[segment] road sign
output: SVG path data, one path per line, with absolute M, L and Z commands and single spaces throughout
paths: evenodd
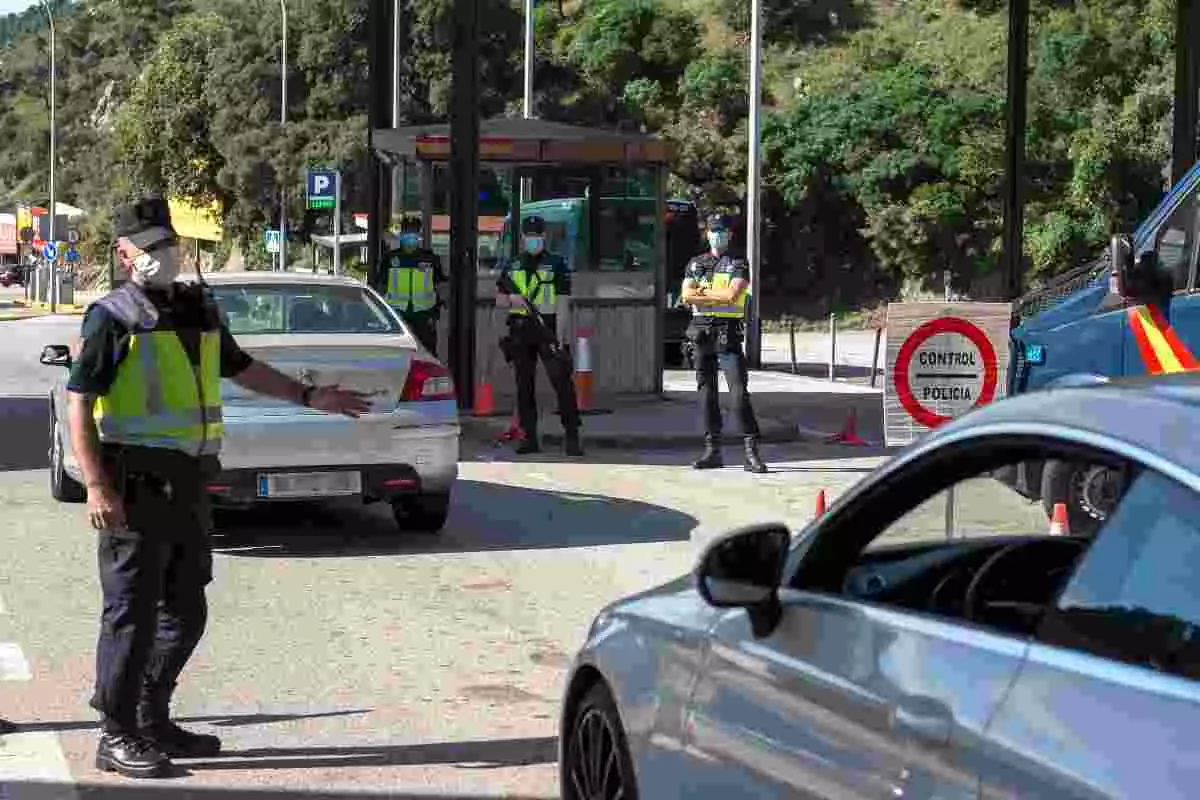
M 323 209 L 334 208 L 336 202 L 337 180 L 337 170 L 325 170 L 309 169 L 307 179 L 307 208 L 312 209 Z
M 42 250 L 43 257 L 51 261 L 56 260 L 58 253 L 57 244 L 52 242 L 45 244 Z
M 68 243 L 73 245 L 79 241 L 79 232 L 73 228 L 68 230 L 66 239 Z
M 887 377 L 884 402 L 886 445 L 891 446 L 909 444 L 923 433 L 1004 396 L 1009 358 L 1008 339 L 1011 308 L 1007 303 L 943 303 L 925 302 L 889 304 L 887 315 Z
M 80 261 L 80 253 L 71 246 L 64 254 L 65 261 L 69 263 L 74 263 Z
M 278 253 L 280 250 L 280 242 L 281 238 L 279 229 L 267 229 L 264 233 L 264 240 L 267 251 L 271 253 Z

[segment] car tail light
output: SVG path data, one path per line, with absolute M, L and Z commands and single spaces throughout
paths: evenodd
M 399 399 L 403 402 L 455 399 L 453 382 L 449 372 L 441 365 L 416 359 L 411 365 Z

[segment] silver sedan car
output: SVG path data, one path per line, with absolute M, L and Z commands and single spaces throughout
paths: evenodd
M 709 545 L 692 575 L 611 605 L 597 616 L 568 678 L 561 723 L 560 768 L 563 800 L 635 798 L 1014 798 L 1178 800 L 1200 796 L 1200 432 L 1200 375 L 1033 393 L 974 411 L 910 447 L 862 482 L 794 538 L 783 524 L 766 524 L 733 532 Z M 1104 466 L 1123 476 L 1111 513 L 1090 537 L 1062 531 L 990 476 L 1030 457 Z M 947 536 L 946 492 L 954 490 L 960 515 Z M 1008 513 L 977 513 L 987 494 L 1007 503 Z M 968 526 L 968 518 L 998 520 Z
M 252 271 L 206 275 L 221 312 L 239 345 L 253 356 L 306 383 L 360 390 L 369 395 L 371 411 L 357 419 L 333 416 L 247 391 L 228 380 L 222 382 L 225 433 L 220 458 L 224 471 L 206 487 L 216 506 L 231 506 L 348 496 L 389 503 L 403 528 L 435 532 L 445 525 L 458 468 L 460 428 L 452 380 L 446 368 L 421 345 L 375 291 L 351 278 L 300 273 Z M 68 437 L 64 375 L 51 393 L 50 471 L 52 496 L 63 501 L 82 501 L 81 474 Z M 42 356 L 44 362 L 68 366 L 69 359 Z

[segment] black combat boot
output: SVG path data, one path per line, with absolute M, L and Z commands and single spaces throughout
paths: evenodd
M 693 468 L 699 470 L 719 468 L 723 466 L 723 458 L 720 448 L 719 437 L 712 435 L 705 435 L 705 449 L 703 455 L 692 464 Z
M 573 429 L 566 429 L 564 433 L 563 449 L 566 456 L 573 457 L 580 457 L 584 456 L 584 450 L 581 443 L 578 427 Z
M 18 726 L 10 721 L 5 719 L 0 718 L 0 734 L 12 733 L 18 730 Z
M 541 452 L 537 432 L 526 432 L 515 450 L 516 454 L 520 455 L 535 454 Z
M 117 773 L 125 777 L 134 778 L 147 778 L 162 777 L 173 771 L 173 765 L 169 758 L 149 740 L 137 735 L 122 733 L 103 733 L 100 739 L 94 764 L 98 770 Z
M 754 436 L 747 436 L 744 441 L 745 459 L 745 471 L 758 474 L 765 474 L 769 471 L 766 465 L 762 460 L 758 451 L 758 437 Z
M 139 732 L 143 739 L 147 739 L 168 757 L 183 758 L 205 758 L 219 755 L 221 748 L 221 740 L 213 735 L 197 734 L 183 729 L 170 720 L 169 711 L 170 697 L 173 693 L 174 685 L 168 688 L 143 697 L 138 714 Z

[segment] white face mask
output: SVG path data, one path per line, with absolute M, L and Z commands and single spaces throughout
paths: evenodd
M 171 285 L 179 273 L 179 256 L 177 247 L 172 245 L 154 249 L 151 253 L 143 252 L 134 258 L 132 270 L 134 276 L 139 283 L 148 286 L 165 288 Z

